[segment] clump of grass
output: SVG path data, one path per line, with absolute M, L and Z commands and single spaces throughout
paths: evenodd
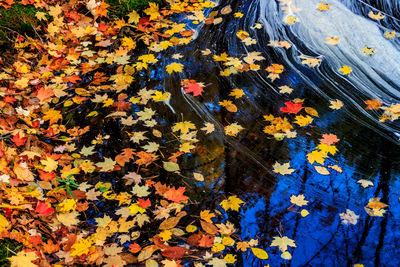
M 130 13 L 132 10 L 139 11 L 145 9 L 149 6 L 149 2 L 153 2 L 158 4 L 162 4 L 162 0 L 105 0 L 106 3 L 110 5 L 109 10 L 110 14 L 119 17 L 123 17 Z
M 10 263 L 8 259 L 7 261 L 7 258 L 15 255 L 14 253 L 17 253 L 21 247 L 17 242 L 7 238 L 0 240 L 0 266 L 4 267 L 6 266 L 10 266 Z

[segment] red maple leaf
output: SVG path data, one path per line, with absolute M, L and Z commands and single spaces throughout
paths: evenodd
M 11 140 L 18 146 L 20 146 L 24 145 L 27 140 L 27 137 L 23 137 L 21 138 L 19 134 L 18 132 L 18 134 L 14 136 Z
M 3 101 L 7 103 L 14 104 L 14 102 L 17 100 L 13 97 L 9 96 L 5 96 L 3 99 Z
M 165 192 L 163 196 L 167 199 L 178 203 L 184 201 L 188 200 L 188 197 L 183 195 L 183 194 L 185 191 L 186 190 L 185 187 L 179 187 L 178 189 L 172 188 Z
M 48 88 L 41 87 L 37 92 L 36 98 L 37 98 L 41 101 L 42 101 L 54 95 L 53 91 L 50 87 Z
M 54 211 L 54 209 L 48 204 L 42 201 L 38 201 L 37 206 L 35 210 L 35 212 L 39 213 L 41 215 L 49 215 L 53 213 Z
M 138 206 L 139 206 L 143 208 L 147 208 L 147 207 L 151 206 L 151 202 L 150 199 L 145 199 L 147 200 L 140 198 L 138 200 L 138 203 L 139 201 Z
M 297 114 L 303 107 L 302 108 L 303 103 L 302 102 L 296 103 L 290 102 L 292 101 L 289 101 L 285 102 L 286 107 L 282 107 L 281 106 L 280 111 L 284 113 L 288 113 Z
M 187 80 L 182 81 L 182 86 L 184 87 L 186 95 L 188 93 L 193 93 L 193 96 L 197 96 L 202 94 L 203 90 L 203 86 L 195 81 L 196 80 L 189 80 L 185 79 Z

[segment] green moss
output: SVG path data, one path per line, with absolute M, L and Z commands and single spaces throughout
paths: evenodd
M 14 255 L 11 251 L 16 252 L 14 253 L 18 252 L 21 247 L 17 242 L 7 238 L 5 239 L 0 240 L 0 266 L 10 266 L 10 264 L 7 258 L 12 256 Z
M 35 34 L 32 27 L 37 27 L 41 22 L 34 16 L 38 10 L 32 6 L 24 6 L 15 2 L 10 8 L 6 9 L 0 9 L 0 46 L 7 46 L 11 43 L 7 38 L 7 36 L 12 39 L 13 34 L 15 38 L 16 33 L 23 35 L 31 35 Z
M 0 26 L 6 27 L 15 31 L 21 34 L 32 31 L 32 26 L 36 26 L 39 24 L 39 20 L 35 16 L 36 12 L 38 11 L 35 7 L 31 6 L 24 6 L 20 4 L 16 3 L 11 6 L 10 8 L 6 9 L 0 9 Z
M 110 14 L 119 17 L 123 17 L 130 13 L 133 10 L 139 11 L 145 9 L 149 6 L 149 2 L 153 2 L 155 3 L 162 4 L 162 0 L 106 0 L 104 1 L 110 5 L 109 10 Z

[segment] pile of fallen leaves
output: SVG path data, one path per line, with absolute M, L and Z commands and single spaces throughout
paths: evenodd
M 205 21 L 203 10 L 214 6 L 210 1 L 172 1 L 163 9 L 153 2 L 141 14 L 133 11 L 124 19 L 111 19 L 108 15 L 108 3 L 92 1 L 71 1 L 63 5 L 40 1 L 25 1 L 20 4 L 34 6 L 39 10 L 35 15 L 47 25 L 36 29 L 37 36 L 17 36 L 14 47 L 16 52 L 11 64 L 3 67 L 0 73 L 0 132 L 2 141 L 0 147 L 0 231 L 2 239 L 7 238 L 22 244 L 22 249 L 9 258 L 12 266 L 64 266 L 73 264 L 111 266 L 115 267 L 145 262 L 146 266 L 180 266 L 181 261 L 190 261 L 197 266 L 209 265 L 222 266 L 236 263 L 236 256 L 228 252 L 250 250 L 261 259 L 267 259 L 268 255 L 262 248 L 256 248 L 258 240 L 238 241 L 235 225 L 226 219 L 228 210 L 238 211 L 244 202 L 235 196 L 225 199 L 212 211 L 205 209 L 194 214 L 191 208 L 197 204 L 189 201 L 185 187 L 168 184 L 168 176 L 181 176 L 179 162 L 184 155 L 193 152 L 198 141 L 196 126 L 189 121 L 176 122 L 173 127 L 161 125 L 158 111 L 171 97 L 168 92 L 142 88 L 134 80 L 146 75 L 150 65 L 158 62 L 157 53 L 171 47 L 189 43 L 194 31 L 186 28 L 186 23 L 177 23 L 173 17 L 183 13 L 195 20 Z M 187 92 L 196 96 L 202 93 L 204 85 L 193 80 L 183 80 L 182 85 Z M 164 68 L 168 74 L 182 71 L 183 64 L 173 62 Z M 226 128 L 226 134 L 235 136 L 242 127 L 233 123 Z M 214 131 L 214 125 L 208 122 L 202 130 L 208 134 Z M 205 181 L 202 173 L 193 173 L 192 181 Z M 237 111 L 231 101 L 220 103 L 231 111 Z M 146 47 L 148 53 L 137 54 L 137 46 Z M 236 98 L 243 96 L 243 91 L 237 89 L 231 94 Z M 2 8 L 9 8 L 13 2 L 2 3 Z

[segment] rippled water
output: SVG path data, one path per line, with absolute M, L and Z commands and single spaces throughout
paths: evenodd
M 210 136 L 201 136 L 203 145 L 198 152 L 200 157 L 188 157 L 186 161 L 187 171 L 200 171 L 208 177 L 205 185 L 192 187 L 198 198 L 208 198 L 210 205 L 216 205 L 210 191 L 239 195 L 247 202 L 241 214 L 232 214 L 230 219 L 241 224 L 240 234 L 243 240 L 257 236 L 267 248 L 273 236 L 283 234 L 295 240 L 298 248 L 291 250 L 294 258 L 284 264 L 290 266 L 343 266 L 361 263 L 365 266 L 399 266 L 400 260 L 397 251 L 400 244 L 399 220 L 400 216 L 399 152 L 398 139 L 399 123 L 379 122 L 378 112 L 365 110 L 364 100 L 376 98 L 388 105 L 400 102 L 400 61 L 399 38 L 388 39 L 383 36 L 385 31 L 400 31 L 399 22 L 400 7 L 398 0 L 363 1 L 357 0 L 325 1 L 332 5 L 328 13 L 316 10 L 320 0 L 308 0 L 279 1 L 271 0 L 221 1 L 214 11 L 231 4 L 232 13 L 224 16 L 221 24 L 197 26 L 197 39 L 191 45 L 167 52 L 166 58 L 177 52 L 185 55 L 185 64 L 191 68 L 179 77 L 164 77 L 161 71 L 151 75 L 163 83 L 164 90 L 174 95 L 170 104 L 172 117 L 189 120 L 199 125 L 203 122 L 212 122 L 217 125 L 217 131 Z M 295 98 L 305 99 L 305 105 L 316 108 L 320 114 L 313 126 L 298 132 L 298 138 L 279 141 L 263 132 L 263 115 L 270 114 L 279 115 L 279 107 L 284 106 L 284 102 Z M 208 48 L 215 54 L 227 52 L 229 56 L 239 57 L 253 51 L 263 52 L 263 69 L 273 63 L 281 64 L 286 68 L 280 79 L 270 82 L 265 71 L 242 73 L 225 77 L 218 76 L 223 66 L 213 61 L 211 56 L 204 56 L 200 51 Z M 317 173 L 305 157 L 318 143 L 322 133 L 335 133 L 340 140 L 337 146 L 339 151 L 330 161 L 343 169 L 342 173 L 333 172 L 328 176 Z M 234 114 L 221 109 L 217 102 L 227 98 L 232 88 L 242 88 L 247 95 L 237 102 L 239 111 Z M 184 78 L 193 79 L 207 85 L 202 97 L 193 97 L 183 93 L 179 82 Z M 382 202 L 390 205 L 389 209 L 383 217 L 370 217 L 363 208 L 371 197 L 380 197 Z M 292 194 L 304 194 L 310 202 L 307 208 L 311 215 L 304 218 L 290 209 L 289 199 Z M 223 126 L 235 120 L 247 130 L 239 138 L 223 136 Z M 276 175 L 271 168 L 275 161 L 284 162 L 290 161 L 296 172 L 287 176 Z M 360 217 L 357 225 L 342 225 L 338 214 L 351 209 Z M 258 43 L 247 47 L 235 36 L 238 30 L 246 30 Z M 244 254 L 238 261 L 238 266 L 264 266 L 253 256 Z M 322 58 L 321 65 L 314 68 L 301 64 L 300 55 Z M 343 109 L 332 111 L 329 107 L 329 100 L 340 99 L 344 104 Z M 367 17 L 371 10 L 375 13 L 380 11 L 387 15 L 385 20 L 377 21 Z M 288 41 L 292 46 L 288 49 L 269 46 L 270 41 Z M 290 96 L 280 94 L 276 88 L 282 85 L 290 85 L 294 90 Z M 281 262 L 279 250 L 269 248 L 271 263 Z M 344 65 L 352 66 L 352 74 L 345 77 L 337 70 Z M 355 182 L 361 179 L 371 180 L 375 185 L 365 189 Z M 369 57 L 359 50 L 365 46 L 375 47 L 375 54 Z M 330 36 L 340 36 L 340 42 L 335 45 L 326 44 L 325 39 Z M 285 24 L 285 17 L 296 14 L 299 22 L 292 25 Z M 236 12 L 244 13 L 244 17 L 240 19 L 231 16 Z M 255 22 L 262 24 L 262 29 L 254 29 Z

